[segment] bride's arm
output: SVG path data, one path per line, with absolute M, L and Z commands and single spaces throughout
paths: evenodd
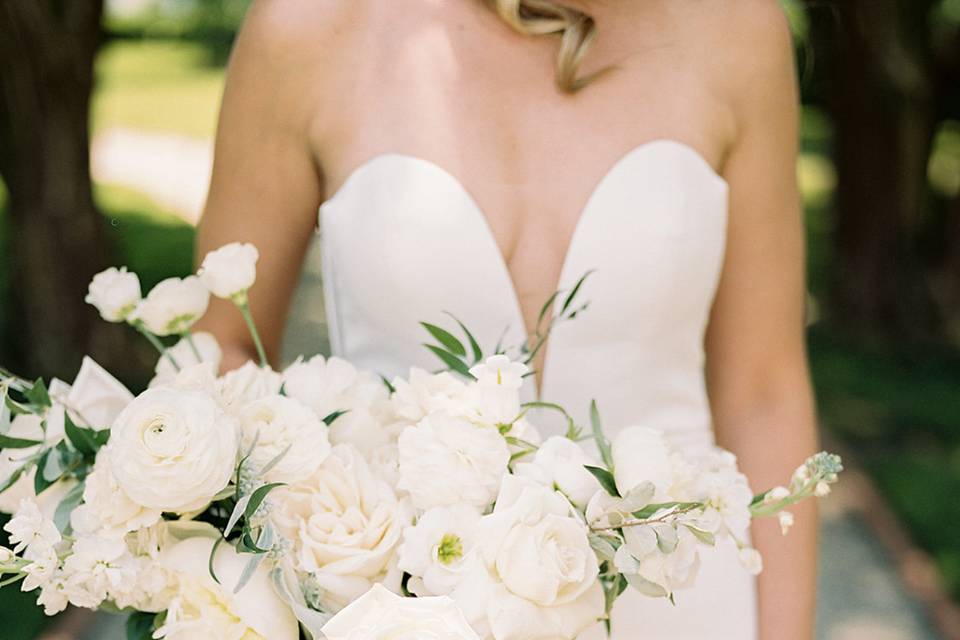
M 724 172 L 732 191 L 727 256 L 707 335 L 707 377 L 719 444 L 733 451 L 757 491 L 786 483 L 791 473 L 817 447 L 814 406 L 809 378 L 804 335 L 805 277 L 802 215 L 796 180 L 798 100 L 790 31 L 782 14 L 772 1 L 768 9 L 753 14 L 741 28 L 750 32 L 730 66 L 736 93 L 732 100 L 738 130 Z M 760 633 L 761 640 L 808 640 L 813 637 L 816 564 L 816 513 L 811 501 L 795 509 L 796 523 L 786 538 L 781 535 L 777 520 L 756 522 L 752 530 L 755 546 L 763 553 L 765 568 L 759 579 Z M 764 3 L 750 2 L 755 9 Z
M 210 191 L 198 232 L 196 251 L 198 262 L 206 252 L 233 241 L 253 242 L 259 250 L 258 279 L 251 292 L 251 307 L 268 354 L 273 360 L 278 352 L 289 303 L 301 269 L 303 258 L 315 225 L 317 209 L 322 196 L 322 176 L 312 153 L 310 129 L 314 117 L 317 65 L 308 53 L 315 50 L 304 42 L 321 40 L 314 18 L 302 15 L 304 3 L 263 0 L 254 3 L 239 35 L 229 64 L 218 128 Z M 228 302 L 213 298 L 208 313 L 196 329 L 214 332 L 225 351 L 224 370 L 237 367 L 256 353 L 240 313 Z

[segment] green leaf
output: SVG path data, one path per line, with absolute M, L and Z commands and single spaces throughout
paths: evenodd
M 258 554 L 253 554 L 246 564 L 234 588 L 233 593 L 236 594 L 240 592 L 247 584 L 266 557 L 266 554 L 262 553 Z
M 625 574 L 626 579 L 631 586 L 645 595 L 649 597 L 667 597 L 670 595 L 664 587 L 648 580 L 636 574 Z
M 552 305 L 561 292 L 557 290 L 548 298 L 541 308 L 538 315 L 537 321 L 535 326 L 539 328 L 547 314 Z
M 593 269 L 585 273 L 578 281 L 572 289 L 564 301 L 561 308 L 560 315 L 566 312 L 573 302 L 586 279 L 593 273 Z
M 419 323 L 439 342 L 449 351 L 455 355 L 462 357 L 466 357 L 466 351 L 464 346 L 457 338 L 447 331 L 437 326 L 424 322 Z
M 250 498 L 244 510 L 244 515 L 247 520 L 253 517 L 263 501 L 272 490 L 280 486 L 283 486 L 287 483 L 281 483 L 271 483 L 258 487 L 250 496 Z
M 540 401 L 525 402 L 521 405 L 523 409 L 546 409 L 556 411 L 562 414 L 567 422 L 567 431 L 565 435 L 568 439 L 575 440 L 579 437 L 580 429 L 576 425 L 574 420 L 566 410 L 561 405 L 553 403 Z
M 48 408 L 52 406 L 52 404 L 45 384 L 42 379 L 38 378 L 30 389 L 26 391 L 24 395 L 29 402 L 34 405 L 41 408 Z
M 472 353 L 474 363 L 480 362 L 483 357 L 483 352 L 478 342 L 474 336 L 465 325 L 465 324 L 450 312 L 446 312 L 460 327 L 469 341 Z
M 469 366 L 459 358 L 452 354 L 434 345 L 425 344 L 423 345 L 432 352 L 451 370 L 461 375 L 470 379 L 474 379 L 473 375 L 469 372 Z
M 687 529 L 702 543 L 711 546 L 715 546 L 715 534 L 705 531 L 689 525 L 686 525 Z
M 108 441 L 110 433 L 109 430 L 98 431 L 75 425 L 69 416 L 65 414 L 65 432 L 68 439 L 77 451 L 85 455 L 94 456 L 101 447 Z
M 328 426 L 332 425 L 338 418 L 347 413 L 347 410 L 339 410 L 331 413 L 322 419 L 323 423 Z
M 84 488 L 83 483 L 76 483 L 61 501 L 56 508 L 53 520 L 59 531 L 64 534 L 69 533 L 70 523 L 70 516 L 82 500 Z
M 47 460 L 54 451 L 49 449 L 42 454 L 37 463 L 37 471 L 34 475 L 34 490 L 37 496 L 54 483 L 45 478 L 42 471 L 46 466 Z
M 26 464 L 13 471 L 4 481 L 0 482 L 0 495 L 14 485 L 33 464 Z
M 612 470 L 614 466 L 610 444 L 603 433 L 601 421 L 596 401 L 592 400 L 590 408 L 590 417 L 593 435 L 602 459 L 607 468 Z
M 616 497 L 621 497 L 616 485 L 613 474 L 609 471 L 602 468 L 589 465 L 583 465 L 592 475 L 594 475 L 609 495 Z
M 42 441 L 29 439 L 15 438 L 4 435 L 0 435 L 0 449 L 22 449 L 42 445 Z
M 221 543 L 225 542 L 225 538 L 221 537 L 218 537 L 213 544 L 208 559 L 208 571 L 212 579 L 220 586 L 221 583 L 215 572 L 214 562 L 217 550 Z
M 151 640 L 154 629 L 155 613 L 134 612 L 127 619 L 125 627 L 127 640 Z
M 380 374 L 380 378 L 384 385 L 387 389 L 389 394 L 395 394 L 396 390 L 393 384 L 382 374 Z
M 9 390 L 7 386 L 0 386 L 0 434 L 5 434 L 8 432 L 11 425 L 11 411 L 6 402 Z
M 45 456 L 45 462 L 42 466 L 38 466 L 38 472 L 43 474 L 44 480 L 53 483 L 60 479 L 65 470 L 59 452 L 55 450 L 50 450 L 49 455 Z
M 692 502 L 666 502 L 664 503 L 653 503 L 640 510 L 633 512 L 633 516 L 639 519 L 646 519 L 651 517 L 662 510 L 675 508 L 684 509 L 694 507 L 702 506 L 702 503 Z

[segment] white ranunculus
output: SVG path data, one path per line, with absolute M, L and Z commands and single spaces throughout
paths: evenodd
M 220 583 L 215 583 L 208 570 L 208 563 L 215 540 L 207 537 L 192 537 L 163 550 L 159 561 L 168 571 L 173 572 L 179 583 L 177 594 L 168 608 L 166 620 L 154 637 L 170 640 L 194 640 L 198 638 L 252 640 L 297 640 L 299 633 L 298 623 L 291 610 L 275 594 L 266 566 L 261 565 L 242 589 L 234 595 L 233 590 L 249 560 L 249 556 L 240 554 L 230 545 L 222 544 L 217 548 L 213 566 Z
M 410 369 L 409 378 L 395 378 L 392 383 L 396 391 L 391 398 L 394 411 L 399 418 L 410 423 L 416 423 L 431 413 L 440 411 L 453 414 L 463 414 L 467 413 L 466 400 L 467 386 L 448 372 L 431 373 L 415 367 Z
M 217 385 L 221 402 L 228 411 L 235 413 L 249 403 L 262 398 L 279 394 L 283 383 L 282 376 L 268 367 L 261 367 L 249 360 L 241 367 L 228 372 L 217 380 Z
M 336 615 L 321 629 L 328 640 L 479 640 L 479 636 L 473 631 L 452 599 L 445 597 L 404 598 L 392 593 L 380 585 L 374 585 L 370 590 Z
M 113 376 L 91 358 L 85 356 L 77 376 L 66 395 L 65 402 L 74 420 L 79 423 L 95 430 L 108 429 L 116 417 L 134 398 L 133 394 Z
M 137 306 L 130 316 L 131 321 L 142 322 L 147 330 L 157 336 L 176 335 L 183 334 L 206 312 L 209 302 L 209 291 L 195 275 L 184 278 L 169 278 L 158 283 Z
M 373 472 L 356 449 L 349 445 L 336 445 L 315 474 L 304 481 L 275 489 L 268 497 L 271 520 L 284 538 L 291 543 L 296 567 L 301 572 L 311 573 L 323 591 L 323 603 L 329 610 L 338 610 L 370 588 L 373 583 L 385 580 L 393 562 L 403 529 L 413 519 L 408 505 L 397 497 L 392 488 Z
M 256 264 L 259 258 L 259 252 L 253 244 L 234 242 L 226 245 L 207 254 L 202 262 L 198 275 L 201 281 L 213 295 L 222 298 L 229 299 L 244 293 L 254 284 L 256 277 Z
M 110 461 L 105 449 L 98 453 L 93 470 L 86 477 L 83 492 L 83 503 L 75 509 L 71 515 L 71 521 L 74 530 L 82 534 L 91 534 L 96 533 L 104 537 L 120 538 L 128 533 L 156 523 L 161 517 L 160 510 L 146 508 L 130 499 L 117 482 L 110 467 Z
M 189 512 L 203 507 L 227 484 L 235 468 L 238 446 L 238 426 L 235 419 L 227 415 L 210 395 L 199 391 L 189 391 L 158 387 L 142 393 L 119 415 L 113 425 L 110 442 L 107 446 L 110 465 L 118 485 L 135 502 L 146 508 L 176 513 Z
M 330 452 L 330 445 L 327 434 L 327 426 L 307 407 L 289 397 L 275 395 L 255 400 L 242 408 L 239 413 L 241 428 L 241 448 L 246 452 L 256 441 L 256 445 L 251 451 L 248 462 L 255 469 L 262 468 L 282 455 L 264 477 L 265 481 L 290 483 L 301 481 L 312 475 Z
M 207 332 L 192 333 L 192 342 L 187 338 L 183 338 L 167 350 L 168 352 L 182 369 L 201 363 L 211 363 L 215 372 L 219 369 L 222 359 L 222 349 L 214 336 Z M 155 366 L 155 375 L 150 383 L 151 387 L 167 383 L 174 379 L 178 373 L 168 357 L 160 355 Z M 199 351 L 200 358 L 196 357 Z
M 481 552 L 490 572 L 499 583 L 493 589 L 488 606 L 487 617 L 496 640 L 572 639 L 604 616 L 604 596 L 598 577 L 599 570 L 596 557 L 590 545 L 586 526 L 571 515 L 569 503 L 560 495 L 531 480 L 513 475 L 506 475 L 493 512 L 483 518 L 477 532 Z
M 306 361 L 298 360 L 283 372 L 283 386 L 285 394 L 312 408 L 320 419 L 325 419 L 337 412 L 346 412 L 330 424 L 330 441 L 334 444 L 351 444 L 368 457 L 378 448 L 395 440 L 395 433 L 387 428 L 385 411 L 389 406 L 387 391 L 381 380 L 369 372 L 361 371 L 345 360 L 335 357 L 326 358 L 318 355 Z
M 112 267 L 95 275 L 89 285 L 88 292 L 85 302 L 96 307 L 103 319 L 110 322 L 123 322 L 141 300 L 141 289 L 138 276 L 134 273 L 128 272 L 125 267 L 119 269 Z
M 661 432 L 647 427 L 633 426 L 621 430 L 615 437 L 612 444 L 612 453 L 616 485 L 621 495 L 626 495 L 632 489 L 645 482 L 652 482 L 656 489 L 655 502 L 665 501 L 674 481 L 674 473 L 671 451 Z
M 556 487 L 568 497 L 578 507 L 584 508 L 600 487 L 598 481 L 583 465 L 597 465 L 576 442 L 564 437 L 557 436 L 547 439 L 538 449 L 530 462 L 516 464 L 516 474 L 531 477 L 547 487 Z
M 476 425 L 466 419 L 436 412 L 415 425 L 406 427 L 399 436 L 400 481 L 397 487 L 409 492 L 414 505 L 420 510 L 463 503 L 481 510 L 491 503 L 499 490 L 501 478 L 507 469 L 510 455 L 506 442 L 496 428 Z

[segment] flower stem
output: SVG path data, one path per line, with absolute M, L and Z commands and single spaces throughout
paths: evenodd
M 177 372 L 181 371 L 180 365 L 164 346 L 157 337 L 150 332 L 139 322 L 134 322 L 133 325 L 151 344 L 162 356 L 167 358 Z
M 194 340 L 192 333 L 188 329 L 182 336 L 187 340 L 190 347 L 197 360 L 197 363 L 202 363 L 203 359 L 199 350 Z
M 244 301 L 236 303 L 241 312 L 245 320 L 255 345 L 260 362 L 260 367 L 267 367 L 269 364 L 261 339 L 255 325 L 248 303 Z

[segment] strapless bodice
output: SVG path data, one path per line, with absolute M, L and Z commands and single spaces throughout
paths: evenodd
M 712 441 L 710 413 L 704 383 L 704 332 L 722 265 L 726 232 L 728 185 L 692 147 L 675 141 L 659 140 L 639 146 L 619 160 L 596 186 L 582 211 L 562 267 L 559 287 L 570 288 L 586 271 L 592 271 L 577 298 L 590 306 L 574 320 L 558 325 L 547 344 L 540 399 L 560 403 L 584 422 L 590 400 L 596 398 L 608 430 L 638 423 L 663 429 L 682 446 L 698 446 Z M 455 177 L 434 163 L 410 155 L 380 154 L 357 168 L 321 209 L 323 275 L 332 352 L 388 377 L 405 374 L 410 365 L 436 370 L 440 362 L 421 345 L 429 338 L 419 323 L 425 321 L 453 328 L 446 311 L 461 319 L 489 351 L 500 341 L 518 346 L 525 338 L 524 322 L 511 276 L 480 207 Z M 537 396 L 533 378 L 528 378 L 525 398 Z

